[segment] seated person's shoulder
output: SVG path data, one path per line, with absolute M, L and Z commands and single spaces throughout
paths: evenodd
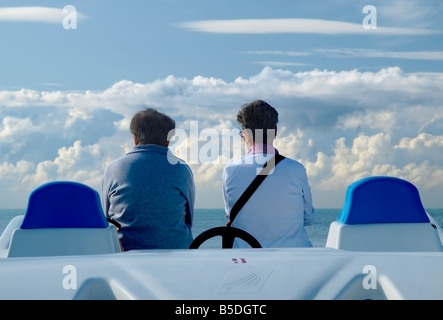
M 290 158 L 285 158 L 287 159 L 282 160 L 280 165 L 287 168 L 287 170 L 289 170 L 293 172 L 301 173 L 302 172 L 306 172 L 306 169 L 304 165 L 300 162 L 294 159 Z

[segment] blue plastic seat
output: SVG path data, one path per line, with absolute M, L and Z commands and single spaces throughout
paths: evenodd
M 28 204 L 21 227 L 23 229 L 46 228 L 106 228 L 109 224 L 106 219 L 101 204 L 99 194 L 93 189 L 83 184 L 70 181 L 57 181 L 44 184 L 34 190 L 29 197 Z
M 27 208 L 24 216 L 16 217 L 8 226 L 0 238 L 0 257 L 54 256 L 81 255 L 117 253 L 122 251 L 115 226 L 108 223 L 101 206 L 100 197 L 97 191 L 83 184 L 70 181 L 56 181 L 42 185 L 34 190 L 30 195 Z
M 344 204 L 336 221 L 331 222 L 326 243 L 326 247 L 345 250 L 362 251 L 443 251 L 443 242 L 441 236 L 441 229 L 426 212 L 422 204 L 417 188 L 409 182 L 398 178 L 385 176 L 373 176 L 356 181 L 349 186 L 346 192 Z
M 430 221 L 423 206 L 417 189 L 412 183 L 398 178 L 385 176 L 374 176 L 359 180 L 353 183 L 348 187 L 343 207 L 336 221 L 346 224 L 392 223 L 430 222 Z

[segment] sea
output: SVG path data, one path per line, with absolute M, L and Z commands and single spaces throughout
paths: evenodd
M 314 247 L 323 247 L 325 246 L 330 224 L 337 219 L 341 209 L 332 208 L 328 209 L 315 209 L 315 221 L 313 225 L 306 227 L 310 241 Z M 194 225 L 192 230 L 195 237 L 206 230 L 215 227 L 224 226 L 227 220 L 226 219 L 224 209 L 201 209 L 195 209 Z M 25 209 L 0 209 L 0 234 L 4 229 L 12 218 L 18 215 L 22 215 L 25 213 Z M 443 208 L 434 209 L 430 208 L 426 210 L 436 221 L 443 228 Z M 203 243 L 200 247 L 201 249 L 210 248 L 221 248 L 221 237 L 215 237 Z

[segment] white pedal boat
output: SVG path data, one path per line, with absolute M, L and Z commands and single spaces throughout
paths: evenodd
M 209 249 L 198 248 L 206 239 L 219 233 L 203 233 L 195 239 L 191 249 L 167 250 L 140 250 L 121 252 L 115 227 L 105 220 L 98 193 L 87 186 L 76 182 L 60 181 L 44 184 L 31 193 L 26 214 L 13 218 L 0 237 L 0 299 L 5 300 L 84 300 L 130 299 L 139 300 L 350 300 L 358 299 L 433 300 L 443 299 L 443 233 L 439 225 L 423 208 L 417 188 L 407 181 L 391 177 L 370 177 L 355 182 L 348 187 L 345 202 L 338 218 L 331 224 L 325 248 L 291 248 Z

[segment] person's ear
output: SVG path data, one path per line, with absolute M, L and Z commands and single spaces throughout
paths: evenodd
M 138 142 L 135 135 L 133 134 L 132 134 L 134 145 L 138 145 Z

